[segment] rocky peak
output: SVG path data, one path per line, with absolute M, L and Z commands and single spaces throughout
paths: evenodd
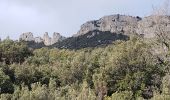
M 65 39 L 65 37 L 60 35 L 60 33 L 55 32 L 53 33 L 53 37 L 52 38 L 48 35 L 48 31 L 47 33 L 46 31 L 43 37 L 44 38 L 39 37 L 35 37 L 34 39 L 33 33 L 29 32 L 28 33 L 24 33 L 20 35 L 20 40 L 29 41 L 33 41 L 37 43 L 42 43 L 42 42 L 47 46 L 54 44 Z
M 48 46 L 49 45 L 51 45 L 51 39 L 48 34 L 48 32 L 45 32 L 44 37 L 43 35 L 44 44 Z

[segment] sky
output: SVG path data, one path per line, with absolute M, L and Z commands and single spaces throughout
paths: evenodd
M 20 35 L 21 34 L 25 32 L 30 32 L 34 33 L 34 36 L 43 36 L 44 32 L 49 32 L 49 35 L 52 36 L 53 32 L 59 32 L 60 34 L 68 37 L 73 35 L 77 33 L 80 28 L 81 25 L 87 21 L 92 20 L 96 20 L 104 16 L 108 15 L 119 14 L 137 16 L 142 16 L 140 17 L 148 16 L 153 10 L 153 8 L 158 6 L 164 2 L 164 0 L 0 0 L 0 37 L 3 39 L 7 37 L 8 35 L 12 39 L 18 39 Z

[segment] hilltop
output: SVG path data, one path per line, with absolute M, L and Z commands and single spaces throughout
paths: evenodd
M 77 33 L 70 37 L 65 37 L 60 34 L 61 33 L 54 32 L 52 37 L 49 37 L 48 32 L 45 32 L 43 37 L 34 37 L 34 34 L 30 32 L 22 33 L 20 36 L 19 40 L 26 41 L 31 48 L 51 47 L 53 48 L 54 47 L 63 49 L 79 49 L 89 47 L 93 47 L 107 45 L 117 40 L 127 40 L 130 36 L 137 35 L 144 38 L 154 38 L 156 34 L 162 30 L 167 31 L 165 32 L 170 32 L 170 16 L 157 16 L 155 15 L 149 16 L 142 18 L 138 16 L 130 16 L 124 15 L 117 14 L 113 15 L 105 16 L 97 20 L 88 21 L 82 25 L 81 25 L 80 29 Z M 160 27 L 161 25 L 161 29 L 159 29 Z

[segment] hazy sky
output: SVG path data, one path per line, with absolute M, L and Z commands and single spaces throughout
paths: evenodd
M 9 36 L 13 39 L 14 39 L 18 38 L 21 33 L 26 32 L 33 32 L 35 37 L 36 36 L 41 36 L 45 32 L 49 32 L 49 35 L 52 35 L 53 32 L 58 32 L 65 36 L 70 36 L 75 33 L 79 30 L 81 25 L 87 21 L 91 20 L 98 19 L 106 15 L 119 14 L 117 13 L 122 14 L 138 16 L 146 16 L 150 14 L 153 10 L 153 6 L 158 6 L 165 0 L 0 0 L 0 37 L 2 38 L 6 38 L 4 37 Z

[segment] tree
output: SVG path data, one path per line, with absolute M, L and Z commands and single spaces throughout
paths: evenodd
M 31 56 L 31 52 L 27 46 L 27 45 L 21 42 L 14 41 L 9 39 L 7 39 L 1 42 L 0 43 L 0 60 L 1 62 L 5 62 L 7 64 L 19 63 L 23 63 L 28 56 Z
M 170 34 L 169 36 L 170 32 L 168 28 L 168 26 L 167 26 L 170 21 L 168 17 L 170 14 L 170 9 L 169 11 L 170 7 L 170 2 L 169 0 L 165 0 L 164 4 L 162 6 L 155 9 L 156 8 L 152 8 L 154 9 L 152 16 L 152 19 L 155 24 L 155 34 L 157 38 L 158 43 L 161 43 L 164 49 L 165 46 L 169 51 L 170 47 Z
M 5 74 L 2 69 L 1 67 L 0 69 L 0 94 L 5 93 L 13 93 L 14 89 L 13 85 L 9 77 L 10 76 L 5 75 Z
M 122 42 L 116 45 L 112 48 L 108 54 L 109 56 L 107 63 L 104 64 L 104 66 L 100 66 L 97 70 L 96 68 L 96 74 L 94 78 L 93 79 L 94 83 L 98 83 L 94 85 L 99 89 L 96 90 L 102 90 L 102 88 L 106 86 L 107 91 L 106 95 L 110 96 L 115 92 L 131 91 L 134 99 L 138 97 L 138 96 L 142 96 L 146 99 L 147 99 L 151 98 L 153 93 L 153 89 L 149 87 L 151 87 L 158 88 L 156 89 L 160 90 L 161 83 L 161 79 L 164 75 L 164 73 L 163 69 L 164 69 L 161 64 L 159 64 L 155 56 L 151 54 L 150 47 L 144 40 L 137 38 L 132 38 L 132 39 L 126 42 Z M 96 75 L 98 77 L 95 79 Z M 100 85 L 100 84 L 104 84 L 105 85 Z

